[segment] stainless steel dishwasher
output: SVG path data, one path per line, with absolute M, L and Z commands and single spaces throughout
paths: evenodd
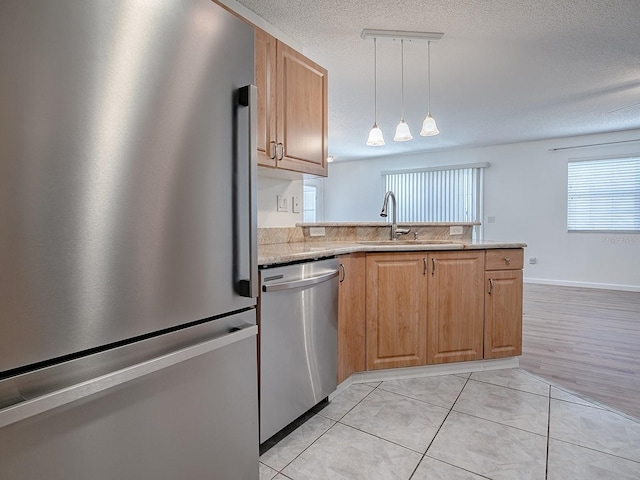
M 334 258 L 265 269 L 260 271 L 261 290 L 259 299 L 260 389 L 260 443 L 264 442 L 333 392 L 337 385 L 337 304 L 339 261 Z

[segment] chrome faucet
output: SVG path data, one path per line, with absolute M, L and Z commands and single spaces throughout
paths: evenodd
M 411 228 L 398 228 L 397 223 L 397 205 L 395 196 L 392 191 L 387 191 L 385 195 L 380 216 L 386 218 L 388 215 L 388 206 L 389 198 L 393 199 L 392 212 L 391 236 L 391 240 L 397 240 L 398 236 L 406 234 L 410 232 Z

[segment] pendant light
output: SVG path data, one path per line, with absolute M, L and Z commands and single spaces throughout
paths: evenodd
M 394 141 L 408 141 L 413 138 L 408 125 L 405 121 L 404 116 L 404 39 L 401 39 L 401 119 L 396 129 L 396 132 L 394 137 Z
M 374 124 L 370 132 L 367 140 L 366 145 L 371 146 L 381 146 L 385 145 L 381 129 L 377 126 L 377 51 L 376 38 L 374 38 L 374 106 Z
M 430 45 L 431 41 L 427 41 L 428 49 L 428 111 L 426 116 L 423 122 L 422 128 L 420 134 L 422 136 L 434 136 L 440 134 L 438 129 L 434 118 L 430 114 Z

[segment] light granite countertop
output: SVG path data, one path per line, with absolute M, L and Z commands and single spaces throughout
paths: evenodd
M 505 248 L 525 248 L 527 243 L 517 242 L 504 242 L 487 240 L 463 242 L 459 241 L 446 242 L 430 241 L 400 241 L 394 242 L 364 241 L 336 242 L 298 242 L 258 245 L 258 262 L 260 266 L 280 264 L 303 260 L 308 260 L 358 252 L 391 252 L 414 251 L 442 251 Z

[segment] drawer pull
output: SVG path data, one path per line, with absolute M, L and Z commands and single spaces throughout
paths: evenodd
M 509 265 L 511 260 L 511 258 L 509 257 L 505 257 L 504 259 L 507 265 Z

